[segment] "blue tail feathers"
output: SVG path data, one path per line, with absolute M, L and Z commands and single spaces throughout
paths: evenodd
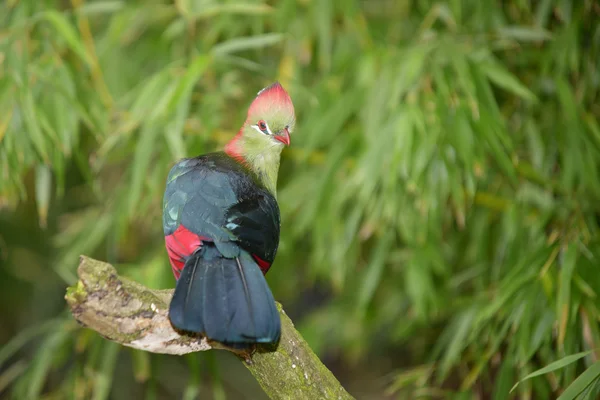
M 246 348 L 255 343 L 276 343 L 280 336 L 280 318 L 270 289 L 259 267 L 249 254 L 243 251 L 238 258 L 224 258 L 212 243 L 205 243 L 202 248 L 188 259 L 177 283 L 174 295 L 170 304 L 169 317 L 173 326 L 180 330 L 200 333 L 213 340 L 238 348 Z

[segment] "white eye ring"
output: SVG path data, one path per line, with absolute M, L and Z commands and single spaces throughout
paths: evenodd
M 255 125 L 253 125 L 253 129 L 254 128 L 258 131 L 266 135 L 272 135 L 272 131 L 270 129 L 268 125 L 265 120 L 261 120 Z

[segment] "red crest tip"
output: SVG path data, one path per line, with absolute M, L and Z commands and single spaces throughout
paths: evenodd
M 271 85 L 259 91 L 256 97 L 250 106 L 248 112 L 248 116 L 261 115 L 265 113 L 282 112 L 288 114 L 290 118 L 294 118 L 294 109 L 292 101 L 286 90 L 281 86 L 279 82 L 276 82 Z

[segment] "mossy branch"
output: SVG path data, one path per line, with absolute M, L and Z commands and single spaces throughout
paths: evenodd
M 114 266 L 82 256 L 78 270 L 79 280 L 75 286 L 68 288 L 66 298 L 74 317 L 83 325 L 120 344 L 149 352 L 179 355 L 221 347 L 215 343 L 209 343 L 204 339 L 180 334 L 173 329 L 168 319 L 167 310 L 173 290 L 153 290 L 131 280 L 118 276 Z M 277 350 L 272 352 L 257 352 L 248 360 L 241 359 L 271 399 L 352 399 L 332 374 L 312 351 L 279 305 L 282 327 L 282 336 Z

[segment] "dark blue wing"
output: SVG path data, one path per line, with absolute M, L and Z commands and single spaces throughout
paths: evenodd
M 216 243 L 218 247 L 226 257 L 236 257 L 238 251 L 237 246 L 272 264 L 278 247 L 280 228 L 280 215 L 276 200 L 269 192 L 257 183 L 255 177 L 236 161 L 223 153 L 212 153 L 200 157 L 182 160 L 173 167 L 168 175 L 163 207 L 163 224 L 165 236 L 170 235 L 181 225 L 198 235 L 208 237 Z
M 243 249 L 269 263 L 273 263 L 278 246 L 280 231 L 280 215 L 277 203 L 273 196 L 267 193 L 257 193 L 256 195 L 234 205 L 227 210 L 227 226 L 235 236 L 236 240 Z

